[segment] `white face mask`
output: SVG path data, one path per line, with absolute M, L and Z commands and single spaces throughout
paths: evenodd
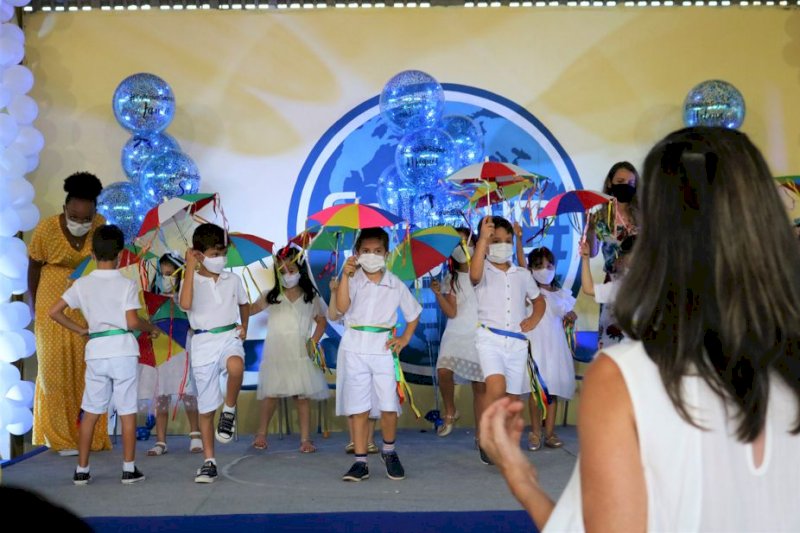
M 203 266 L 210 272 L 214 274 L 219 274 L 222 272 L 226 265 L 227 260 L 226 256 L 220 256 L 218 257 L 205 257 L 203 261 Z
M 81 237 L 87 234 L 90 230 L 92 226 L 92 222 L 80 223 L 74 221 L 65 216 L 66 220 L 66 226 L 68 230 L 73 236 L 77 237 Z
M 365 253 L 358 256 L 358 264 L 368 273 L 375 273 L 384 269 L 386 265 L 384 256 L 371 253 Z
M 536 282 L 543 285 L 549 285 L 553 281 L 555 274 L 555 270 L 545 268 L 539 269 L 532 270 L 532 275 Z
M 513 245 L 509 243 L 497 243 L 489 245 L 489 251 L 486 257 L 491 263 L 504 263 L 509 262 L 513 254 Z
M 457 262 L 462 264 L 467 263 L 467 256 L 462 246 L 458 245 L 454 250 L 451 255 L 453 259 Z M 474 247 L 469 245 L 468 249 L 470 258 L 474 256 Z
M 292 288 L 298 285 L 301 277 L 300 272 L 296 273 L 292 273 L 282 274 L 279 276 L 281 285 L 285 288 Z
M 164 275 L 161 279 L 161 287 L 162 293 L 166 294 L 170 294 L 174 292 L 175 286 L 175 280 L 170 276 Z

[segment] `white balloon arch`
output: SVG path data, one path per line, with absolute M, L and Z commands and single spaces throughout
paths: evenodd
M 31 0 L 4 0 L 0 5 L 0 251 L 0 368 L 0 458 L 10 459 L 10 434 L 21 435 L 31 430 L 34 383 L 21 380 L 20 371 L 11 363 L 34 354 L 35 344 L 33 333 L 27 329 L 32 319 L 30 308 L 24 302 L 9 302 L 11 296 L 24 294 L 28 290 L 27 279 L 28 255 L 26 245 L 16 236 L 19 232 L 33 230 L 40 218 L 39 209 L 33 204 L 34 188 L 25 178 L 25 174 L 31 172 L 38 166 L 39 154 L 44 144 L 44 137 L 32 124 L 38 116 L 38 105 L 27 93 L 33 88 L 33 75 L 28 68 L 20 64 L 24 56 L 24 33 L 15 21 L 15 7 L 25 6 Z

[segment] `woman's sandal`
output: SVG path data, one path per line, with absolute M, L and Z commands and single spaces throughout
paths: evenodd
M 201 453 L 204 449 L 201 436 L 202 438 L 201 432 L 197 431 L 197 432 L 189 432 L 190 442 L 190 453 Z
M 152 448 L 147 451 L 147 456 L 160 456 L 167 453 L 167 444 L 158 440 Z
M 266 434 L 262 433 L 256 433 L 255 438 L 252 445 L 254 449 L 261 450 L 266 450 L 268 447 L 268 443 L 266 438 Z
M 455 422 L 460 419 L 460 413 L 456 410 L 453 415 L 446 415 L 444 419 L 444 423 L 437 429 L 437 435 L 440 437 L 445 437 L 449 435 L 452 431 Z
M 312 441 L 310 440 L 303 440 L 302 442 L 301 440 L 300 451 L 302 453 L 313 453 L 317 451 L 317 450 Z

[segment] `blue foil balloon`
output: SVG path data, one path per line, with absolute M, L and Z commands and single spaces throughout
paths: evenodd
M 180 151 L 180 147 L 177 141 L 170 135 L 164 132 L 145 135 L 135 135 L 130 138 L 123 147 L 121 157 L 122 168 L 130 181 L 138 186 L 139 179 L 139 175 L 144 165 L 153 157 L 164 153 L 171 150 L 176 151 Z
M 136 439 L 140 441 L 145 441 L 149 439 L 152 430 L 144 426 L 139 426 L 136 430 Z
M 395 163 L 400 174 L 412 183 L 422 192 L 433 192 L 439 181 L 444 179 L 454 171 L 456 162 L 455 144 L 448 133 L 441 129 L 435 128 L 428 128 L 413 132 L 403 137 L 396 149 L 395 156 Z
M 455 151 L 457 156 L 456 167 L 458 169 L 465 167 L 471 164 L 482 162 L 484 157 L 484 151 L 483 134 L 478 124 L 468 117 L 459 115 L 445 116 L 442 121 L 442 127 L 451 137 L 455 144 Z
M 128 182 L 115 182 L 103 188 L 97 200 L 97 211 L 106 218 L 107 222 L 120 227 L 124 234 L 126 243 L 130 243 L 138 233 L 145 215 L 150 206 L 142 197 L 140 190 Z
M 144 197 L 153 203 L 157 204 L 174 197 L 187 194 L 194 194 L 199 192 L 200 182 L 200 177 L 197 167 L 191 158 L 183 153 L 175 151 L 168 151 L 149 160 L 141 171 L 139 181 L 139 186 Z
M 411 220 L 412 223 L 419 228 L 425 228 L 439 223 L 439 217 L 435 207 L 435 194 L 428 192 L 421 192 L 417 197 L 413 204 L 413 210 Z
M 381 113 L 385 120 L 395 128 L 406 134 L 417 129 L 436 126 L 442 116 L 445 101 L 443 88 L 436 79 L 424 72 L 416 70 L 410 70 L 401 72 L 390 79 L 383 88 L 380 97 L 380 107 Z
M 399 216 L 405 220 L 410 221 L 412 215 L 413 205 L 418 195 L 418 191 L 414 185 L 399 175 L 395 165 L 391 165 L 381 173 L 378 179 L 377 198 L 381 207 Z
M 455 194 L 452 189 L 446 188 L 436 193 L 434 200 L 434 208 L 436 219 L 433 225 L 440 224 L 455 226 L 464 226 L 468 223 L 464 215 L 468 209 L 468 198 L 463 195 Z
M 685 99 L 683 111 L 684 123 L 688 126 L 712 126 L 736 129 L 742 125 L 745 115 L 745 104 L 743 96 L 734 86 L 727 82 L 720 80 L 707 80 L 692 88 Z
M 175 111 L 175 100 L 171 87 L 162 79 L 152 74 L 146 73 L 137 73 L 123 80 L 115 90 L 112 101 L 113 112 L 118 122 L 125 128 L 134 133 L 156 133 L 166 129 L 173 119 Z

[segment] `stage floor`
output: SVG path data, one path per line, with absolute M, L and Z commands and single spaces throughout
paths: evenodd
M 216 447 L 220 478 L 211 485 L 194 484 L 193 477 L 203 458 L 188 452 L 188 437 L 169 438 L 169 453 L 160 457 L 148 457 L 144 454 L 154 441 L 137 442 L 137 465 L 148 478 L 143 482 L 128 486 L 120 484 L 121 452 L 118 446 L 112 451 L 93 454 L 91 460 L 93 481 L 87 486 L 74 486 L 71 481 L 77 457 L 61 457 L 49 450 L 3 469 L 2 484 L 31 490 L 83 517 L 99 517 L 258 514 L 353 512 L 423 512 L 520 510 L 497 470 L 480 463 L 471 430 L 457 429 L 449 437 L 439 438 L 431 431 L 401 430 L 398 435 L 398 451 L 408 476 L 403 482 L 386 479 L 384 466 L 377 455 L 370 455 L 370 479 L 360 483 L 346 483 L 339 480 L 354 459 L 343 452 L 347 434 L 334 432 L 327 440 L 315 434 L 316 454 L 302 454 L 297 451 L 299 438 L 296 434 L 283 437 L 271 436 L 269 451 L 256 451 L 251 446 L 251 435 L 242 435 L 239 441 Z M 578 447 L 574 426 L 556 429 L 566 444 L 563 448 L 527 452 L 538 470 L 541 484 L 556 499 L 565 486 L 574 466 Z

